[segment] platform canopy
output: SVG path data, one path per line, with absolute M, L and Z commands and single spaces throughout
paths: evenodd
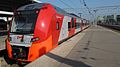
M 0 0 L 0 11 L 14 12 L 17 8 L 23 6 L 27 4 L 34 3 L 35 3 L 35 0 Z M 6 14 L 0 13 L 0 17 L 4 17 L 13 16 L 10 14 Z
M 30 0 L 0 0 L 0 11 L 5 11 L 12 12 L 19 7 L 27 4 L 34 3 L 36 1 Z

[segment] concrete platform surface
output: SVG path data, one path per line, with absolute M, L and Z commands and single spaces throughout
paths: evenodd
M 78 43 L 81 38 L 86 34 L 84 33 L 80 33 L 82 34 L 79 34 L 75 36 L 63 43 L 53 50 L 51 51 L 47 54 L 43 56 L 31 63 L 25 66 L 26 67 L 58 67 L 63 61 L 65 59 L 67 60 L 67 58 L 65 58 L 67 56 L 74 47 L 76 44 L 77 43 Z
M 4 50 L 5 48 L 5 40 L 7 37 L 7 35 L 3 35 L 5 36 L 0 36 L 0 50 Z
M 5 40 L 7 37 L 7 35 L 1 34 L 0 35 L 0 67 L 9 67 L 11 66 L 7 64 L 3 57 L 3 55 L 5 48 Z M 0 31 L 0 33 L 1 33 L 1 32 Z
M 59 46 L 47 54 L 43 56 L 29 64 L 24 67 L 120 67 L 120 34 L 109 29 L 104 28 L 99 26 L 91 26 L 91 27 L 75 36 L 72 38 L 63 43 Z

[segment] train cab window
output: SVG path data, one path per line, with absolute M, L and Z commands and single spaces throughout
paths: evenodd
M 74 28 L 74 18 L 72 18 L 72 28 Z
M 68 31 L 70 31 L 71 25 L 70 21 L 69 23 L 68 21 Z
M 59 30 L 59 22 L 56 22 L 56 29 Z

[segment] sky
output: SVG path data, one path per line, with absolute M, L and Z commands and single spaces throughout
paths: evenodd
M 50 3 L 51 4 L 59 7 L 70 13 L 75 13 L 73 14 L 80 15 L 77 13 L 83 13 L 81 14 L 82 18 L 84 18 L 90 20 L 98 16 L 102 16 L 112 14 L 117 14 L 115 13 L 120 14 L 120 0 L 84 0 L 87 6 L 90 8 L 92 8 L 92 9 L 90 9 L 90 13 L 91 11 L 92 15 L 88 12 L 88 8 L 87 10 L 84 5 L 83 0 L 38 0 L 36 1 L 41 1 L 46 3 Z M 119 8 L 115 9 L 117 8 L 111 9 L 112 8 L 108 9 L 109 8 L 101 9 L 96 9 L 96 6 L 97 7 L 110 6 L 116 6 L 114 5 L 119 5 Z M 98 10 L 96 12 L 96 13 L 93 11 L 96 10 Z M 1 10 L 0 12 L 1 14 Z M 94 7 L 95 9 L 94 8 L 93 10 Z
M 90 17 L 87 9 L 86 9 L 84 5 L 83 0 L 60 0 L 62 1 L 58 0 L 40 0 L 43 2 L 47 2 L 57 6 L 67 11 L 67 12 L 71 12 L 77 14 L 78 16 L 78 13 L 82 13 L 82 17 L 86 17 L 85 18 L 87 17 L 89 20 L 91 17 L 91 15 Z M 106 6 L 111 6 L 120 5 L 120 0 L 85 0 L 86 3 L 89 8 L 101 7 Z M 106 9 L 104 10 L 100 11 L 102 10 L 97 10 L 97 15 L 100 15 L 101 13 L 105 15 L 105 14 L 109 14 L 113 12 L 112 11 L 114 12 L 112 13 L 116 13 L 116 12 L 112 10 Z M 90 11 L 95 15 L 95 12 L 94 14 L 93 10 Z M 69 6 L 64 5 L 66 4 Z M 118 10 L 117 8 L 118 13 L 120 10 L 118 12 Z M 71 8 L 73 9 L 70 9 Z
M 120 5 L 120 0 L 85 0 L 86 4 L 90 7 L 94 7 L 107 6 L 116 5 Z M 64 2 L 67 4 L 68 4 L 72 7 L 74 8 L 78 8 L 82 6 L 83 4 L 82 5 L 83 1 L 84 0 L 61 0 Z M 62 8 L 70 8 L 66 6 L 59 0 L 40 0 L 43 2 L 48 2 L 52 4 L 56 5 Z

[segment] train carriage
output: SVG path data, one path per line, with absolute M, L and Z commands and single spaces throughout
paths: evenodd
M 57 47 L 59 42 L 67 38 L 72 36 L 76 33 L 82 30 L 81 22 L 81 18 L 76 16 L 71 15 L 58 7 L 52 5 L 48 3 L 36 3 L 27 5 L 24 6 L 19 8 L 14 14 L 13 19 L 11 25 L 11 29 L 10 29 L 8 37 L 6 41 L 6 47 L 8 55 L 9 58 L 15 60 L 25 62 L 29 62 L 33 61 L 39 57 L 45 54 L 54 48 Z

